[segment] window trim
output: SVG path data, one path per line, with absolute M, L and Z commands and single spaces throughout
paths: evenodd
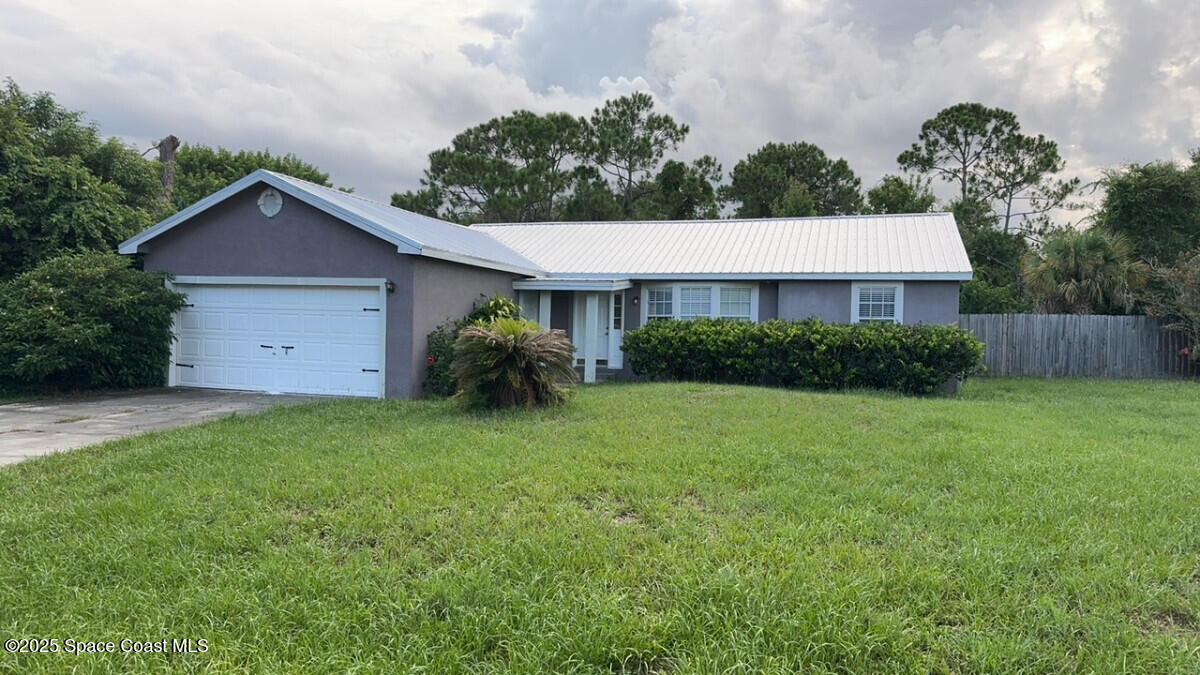
M 729 284 L 722 284 L 715 289 L 717 297 L 714 300 L 714 306 L 718 309 L 717 316 L 724 318 L 728 318 L 753 321 L 756 319 L 756 296 L 754 288 L 748 286 Z M 747 315 L 725 315 L 720 310 L 726 301 L 722 298 L 725 290 L 745 290 L 749 291 L 747 299 L 748 311 Z
M 640 294 L 641 310 L 641 325 L 645 325 L 651 320 L 649 300 L 649 290 L 654 289 L 670 289 L 672 297 L 672 311 L 670 317 L 655 314 L 654 318 L 666 318 L 681 319 L 681 288 L 706 287 L 710 289 L 710 314 L 707 318 L 720 318 L 720 300 L 722 288 L 745 288 L 750 290 L 750 321 L 756 323 L 759 319 L 759 283 L 730 283 L 702 280 L 668 283 L 643 283 Z M 746 317 L 726 317 L 744 320 Z
M 650 313 L 651 303 L 649 296 L 650 287 L 643 287 L 641 294 L 642 296 L 641 303 L 643 308 L 642 315 L 642 325 L 646 325 L 650 320 L 676 318 L 678 315 L 678 294 L 672 285 L 656 285 L 654 289 L 663 289 L 671 291 L 671 313 L 666 315 L 657 313 L 653 314 Z
M 864 318 L 860 314 L 860 289 L 864 288 L 895 287 L 895 315 L 892 322 L 898 324 L 904 324 L 904 281 L 857 281 L 852 283 L 850 299 L 851 307 L 851 323 L 862 323 Z

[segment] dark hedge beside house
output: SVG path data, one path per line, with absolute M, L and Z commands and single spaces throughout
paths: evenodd
M 0 386 L 16 389 L 35 387 L 74 389 L 158 386 L 164 384 L 170 352 L 173 316 L 183 305 L 185 296 L 165 288 L 165 275 L 135 270 L 130 260 L 109 252 L 83 252 L 66 254 L 43 261 L 34 268 L 0 284 Z
M 881 324 L 827 324 L 815 319 L 798 321 L 774 320 L 758 323 L 719 319 L 655 321 L 627 333 L 622 346 L 635 374 L 651 379 L 690 380 L 822 389 L 865 387 L 911 393 L 932 393 L 949 380 L 964 378 L 978 370 L 983 358 L 983 343 L 969 333 L 954 326 Z

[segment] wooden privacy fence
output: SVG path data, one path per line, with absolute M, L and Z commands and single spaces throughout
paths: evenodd
M 1187 345 L 1186 335 L 1179 332 L 1162 330 L 1160 321 L 1154 317 L 1137 316 L 1020 314 L 960 314 L 959 326 L 974 334 L 986 344 L 984 363 L 990 376 L 1049 376 L 1125 378 L 1185 377 L 1197 374 L 1195 365 L 1178 352 Z

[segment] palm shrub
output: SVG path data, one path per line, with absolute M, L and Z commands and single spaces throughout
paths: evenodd
M 452 369 L 462 396 L 470 406 L 491 408 L 523 406 L 530 410 L 535 406 L 551 406 L 564 402 L 568 391 L 565 386 L 576 379 L 574 368 L 574 346 L 562 330 L 544 330 L 535 322 L 509 318 L 498 318 L 486 325 L 471 325 L 461 331 L 455 343 Z
M 1134 258 L 1127 239 L 1098 229 L 1084 231 L 1066 230 L 1051 236 L 1040 249 L 1031 251 L 1025 256 L 1022 278 L 1031 294 L 1039 299 L 1039 308 L 1047 313 L 1088 314 L 1113 310 L 1128 312 L 1133 308 L 1134 292 L 1144 284 L 1147 274 L 1147 264 Z
M 439 396 L 452 396 L 459 390 L 452 369 L 454 345 L 462 329 L 471 325 L 486 325 L 498 318 L 521 318 L 521 309 L 511 298 L 497 295 L 491 297 L 483 296 L 468 315 L 457 319 L 448 319 L 427 335 L 428 354 L 427 359 L 427 371 L 424 387 L 426 393 Z

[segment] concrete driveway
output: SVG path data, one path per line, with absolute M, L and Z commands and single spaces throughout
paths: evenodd
M 277 405 L 317 400 L 317 397 L 268 395 L 259 393 L 196 389 L 157 389 L 132 392 L 73 396 L 0 405 L 0 465 L 15 463 L 27 458 L 75 448 L 146 431 L 187 425 L 214 419 L 234 413 L 253 413 Z

